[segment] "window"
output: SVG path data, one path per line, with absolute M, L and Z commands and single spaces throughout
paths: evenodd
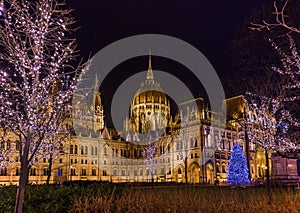
M 92 170 L 92 176 L 96 176 L 96 169 L 94 167 Z
M 121 176 L 125 176 L 125 170 L 122 170 L 121 172 Z
M 47 176 L 47 172 L 48 174 L 47 169 L 48 168 L 44 168 L 43 171 L 43 175 L 46 176 Z
M 220 166 L 218 162 L 216 165 L 216 172 L 219 173 L 220 173 Z
M 81 146 L 81 155 L 84 155 L 84 148 L 85 147 Z
M 62 163 L 62 158 L 60 158 L 59 161 L 59 163 Z
M 113 171 L 113 176 L 117 176 L 117 170 L 115 168 Z
M 134 170 L 134 176 L 137 176 L 138 175 L 137 170 Z
M 0 174 L 2 176 L 7 176 L 7 168 L 5 167 L 6 168 L 2 168 Z
M 225 164 L 222 164 L 222 173 L 226 173 Z
M 143 176 L 143 170 L 141 168 L 140 172 L 140 176 Z
M 85 168 L 84 167 L 81 171 L 81 176 L 86 176 L 87 174 L 87 172 Z
M 43 158 L 43 163 L 46 163 L 46 158 Z
M 30 176 L 36 176 L 36 168 L 31 168 L 30 171 Z
M 92 145 L 91 150 L 91 155 L 94 155 L 94 147 Z
M 103 171 L 103 176 L 107 176 L 107 172 L 105 168 Z
M 134 156 L 136 159 L 137 155 L 137 151 L 138 150 L 134 149 Z
M 75 145 L 74 154 L 77 154 L 78 152 L 78 147 L 79 146 Z
M 73 154 L 73 149 L 74 149 L 73 145 L 70 145 L 70 154 Z
M 88 148 L 89 147 L 85 146 L 85 155 L 88 155 Z
M 72 168 L 71 171 L 71 176 L 76 176 L 76 172 L 75 168 Z
M 95 155 L 98 155 L 98 150 L 96 146 L 95 149 Z
M 107 148 L 105 146 L 104 151 L 104 155 L 107 155 Z
M 178 174 L 182 174 L 182 172 L 180 168 L 178 170 Z

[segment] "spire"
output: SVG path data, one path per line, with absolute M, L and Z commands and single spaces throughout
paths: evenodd
M 149 51 L 149 60 L 148 64 L 149 62 L 148 66 L 147 79 L 148 80 L 154 80 L 152 68 L 151 53 L 150 49 Z

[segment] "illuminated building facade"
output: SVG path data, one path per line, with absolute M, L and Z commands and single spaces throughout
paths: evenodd
M 104 112 L 99 91 L 94 90 L 94 101 L 93 106 L 78 107 L 73 110 L 73 120 L 78 120 L 81 125 L 74 126 L 76 134 L 69 136 L 63 143 L 57 152 L 51 172 L 51 183 L 57 182 L 83 180 L 91 180 L 121 182 L 150 181 L 149 165 L 146 164 L 142 152 L 147 148 L 146 141 L 157 142 L 156 155 L 152 161 L 156 171 L 154 177 L 156 181 L 164 182 L 166 181 L 183 182 L 187 179 L 189 183 L 198 183 L 213 184 L 217 179 L 221 183 L 227 180 L 227 168 L 230 156 L 230 151 L 236 141 L 241 145 L 246 154 L 245 130 L 240 126 L 244 121 L 244 112 L 247 108 L 241 95 L 224 101 L 227 107 L 227 117 L 226 126 L 219 125 L 211 126 L 210 121 L 212 112 L 205 108 L 204 100 L 200 98 L 191 101 L 195 102 L 197 106 L 183 113 L 184 117 L 189 121 L 189 133 L 183 137 L 181 133 L 185 131 L 181 126 L 181 119 L 179 114 L 172 118 L 170 108 L 170 102 L 158 83 L 154 79 L 151 62 L 151 56 L 149 56 L 149 66 L 146 80 L 142 84 L 130 106 L 130 118 L 125 121 L 123 135 L 104 127 Z M 251 179 L 265 178 L 265 158 L 258 146 L 250 138 L 249 145 L 249 159 Z M 48 161 L 46 157 L 35 159 L 37 163 L 32 166 L 30 170 L 29 183 L 42 184 L 46 182 L 48 171 Z M 20 162 L 17 161 L 0 170 L 0 183 L 8 185 L 18 183 Z M 1 143 L 1 149 L 17 149 L 18 142 L 12 135 L 8 135 L 5 143 Z M 255 112 L 248 112 L 247 116 L 253 117 L 253 122 L 247 124 L 251 128 L 256 128 L 259 132 L 259 127 L 255 125 Z M 184 153 L 187 157 L 187 178 L 185 174 Z M 11 158 L 17 158 L 18 151 L 12 153 Z M 182 106 L 189 106 L 189 101 L 186 101 Z M 149 137 L 144 137 L 146 132 Z

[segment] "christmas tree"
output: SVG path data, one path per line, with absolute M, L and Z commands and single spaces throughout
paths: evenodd
M 228 178 L 227 182 L 230 184 L 238 185 L 247 183 L 251 182 L 249 180 L 248 173 L 249 171 L 247 165 L 246 159 L 244 155 L 243 150 L 237 142 L 236 142 L 231 153 L 230 159 L 228 167 Z

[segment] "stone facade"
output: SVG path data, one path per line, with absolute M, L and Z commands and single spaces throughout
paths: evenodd
M 188 120 L 188 126 L 182 128 L 180 114 L 171 117 L 169 101 L 154 78 L 151 63 L 151 58 L 149 55 L 149 67 L 146 81 L 142 83 L 130 107 L 130 116 L 125 123 L 122 135 L 104 126 L 104 112 L 99 91 L 95 90 L 93 97 L 94 101 L 93 106 L 86 106 L 83 102 L 73 108 L 73 117 L 70 122 L 76 123 L 74 134 L 65 139 L 55 157 L 51 173 L 51 183 L 80 180 L 93 180 L 119 182 L 150 181 L 149 165 L 146 164 L 142 152 L 147 148 L 147 144 L 157 142 L 156 155 L 153 159 L 153 165 L 156 171 L 154 177 L 155 181 L 163 182 L 167 181 L 180 182 L 198 183 L 213 184 L 217 179 L 221 183 L 226 182 L 227 176 L 227 168 L 230 156 L 230 151 L 236 141 L 240 144 L 246 152 L 245 132 L 241 125 L 244 121 L 244 109 L 254 121 L 247 124 L 251 128 L 256 128 L 258 132 L 260 127 L 255 124 L 255 112 L 248 112 L 242 96 L 235 97 L 223 101 L 227 108 L 227 116 L 225 126 L 221 124 L 222 114 L 220 114 L 220 124 L 211 127 L 210 117 L 212 113 L 206 108 L 202 97 L 192 100 L 197 106 L 181 114 Z M 265 159 L 258 146 L 254 141 L 250 139 L 248 151 L 251 179 L 261 178 L 265 175 L 263 167 Z M 41 184 L 46 183 L 48 164 L 47 156 L 42 157 L 38 156 L 30 171 L 29 182 L 35 184 Z M 2 168 L 0 174 L 0 183 L 8 185 L 18 183 L 20 163 L 17 160 Z M 17 147 L 19 143 L 11 132 L 1 144 L 1 150 L 12 150 L 11 159 L 17 159 L 18 154 Z M 189 100 L 181 105 L 188 106 Z M 187 177 L 185 173 L 185 164 L 187 169 Z M 183 134 L 188 128 L 188 134 Z M 183 162 L 186 156 L 187 162 Z

